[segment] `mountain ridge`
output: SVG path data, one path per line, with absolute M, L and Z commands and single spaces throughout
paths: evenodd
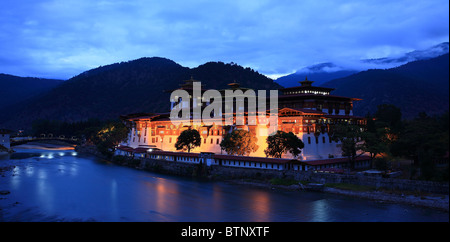
M 0 73 L 0 109 L 4 108 L 10 105 L 16 104 L 33 97 L 46 92 L 63 83 L 63 80 L 42 78 L 30 77 L 21 77 L 9 74 Z
M 138 59 L 99 67 L 84 72 L 64 82 L 47 93 L 17 105 L 13 105 L 0 110 L 5 116 L 0 119 L 0 126 L 11 129 L 26 128 L 30 127 L 34 119 L 47 119 L 71 122 L 85 120 L 89 118 L 110 119 L 117 118 L 121 115 L 140 112 L 169 112 L 169 99 L 170 93 L 164 92 L 168 90 L 177 89 L 184 80 L 188 80 L 192 77 L 196 80 L 200 81 L 209 89 L 220 89 L 227 88 L 227 84 L 235 81 L 239 82 L 242 86 L 260 90 L 278 89 L 282 87 L 269 78 L 249 68 L 244 68 L 236 64 L 226 64 L 222 62 L 209 62 L 194 68 L 184 67 L 169 59 L 160 57 L 144 57 Z
M 445 54 L 434 58 L 410 62 L 401 66 L 389 69 L 371 69 L 364 71 L 342 78 L 332 80 L 321 85 L 337 89 L 332 93 L 336 95 L 349 96 L 364 99 L 354 104 L 354 114 L 363 116 L 369 113 L 374 113 L 378 105 L 386 103 L 398 106 L 401 110 L 404 118 L 409 119 L 416 117 L 421 112 L 425 112 L 430 115 L 439 114 L 448 110 L 449 106 L 448 97 L 449 99 L 449 54 Z
M 331 62 L 325 62 L 304 67 L 291 74 L 277 78 L 275 81 L 281 85 L 288 87 L 297 86 L 297 79 L 306 76 L 310 77 L 316 81 L 316 85 L 321 85 L 326 82 L 354 74 L 363 71 L 371 69 L 389 69 L 401 66 L 411 62 L 430 59 L 449 53 L 449 42 L 444 42 L 422 50 L 415 50 L 393 57 L 387 57 L 372 59 L 364 59 L 351 64 L 350 63 L 338 64 Z

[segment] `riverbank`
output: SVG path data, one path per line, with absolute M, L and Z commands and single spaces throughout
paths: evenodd
M 217 167 L 201 167 L 197 164 L 191 164 L 180 162 L 173 162 L 161 160 L 154 160 L 146 158 L 134 159 L 124 159 L 124 156 L 119 159 L 111 158 L 111 162 L 119 165 L 126 166 L 153 172 L 183 176 L 193 176 L 198 177 L 200 173 L 202 177 L 212 180 L 219 180 L 235 184 L 250 186 L 255 186 L 268 189 L 282 189 L 304 191 L 309 190 L 307 186 L 300 184 L 300 180 L 311 181 L 318 179 L 313 178 L 314 174 L 310 172 L 305 176 L 309 179 L 297 179 L 299 181 L 295 183 L 287 185 L 281 185 L 270 183 L 270 178 L 287 179 L 281 177 L 286 175 L 285 173 L 274 176 L 273 171 L 268 171 L 260 170 L 252 173 L 249 168 Z M 356 190 L 342 189 L 335 187 L 331 187 L 325 182 L 320 182 L 320 189 L 313 189 L 317 191 L 355 197 L 389 203 L 399 203 L 436 209 L 449 212 L 449 194 L 439 194 L 409 191 L 400 189 L 391 189 L 373 188 L 366 190 Z M 76 151 L 88 153 L 101 157 L 101 155 L 92 147 L 85 147 L 81 149 L 77 147 Z M 257 180 L 251 177 L 256 174 Z M 338 181 L 338 183 L 345 183 L 345 181 Z
M 315 192 L 322 192 L 348 196 L 372 200 L 382 203 L 390 203 L 405 204 L 415 206 L 437 209 L 442 211 L 449 212 L 449 195 L 437 194 L 413 194 L 409 191 L 385 191 L 381 190 L 377 191 L 358 191 L 329 187 L 325 184 L 321 190 L 315 190 Z M 275 185 L 268 181 L 234 179 L 232 180 L 226 180 L 226 182 L 239 185 L 256 187 L 274 190 L 278 189 L 296 191 L 301 191 L 306 190 L 300 185 L 293 184 L 291 185 Z

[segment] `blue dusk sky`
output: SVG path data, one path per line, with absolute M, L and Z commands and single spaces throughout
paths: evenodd
M 449 41 L 449 0 L 360 0 L 356 1 L 322 0 L 191 0 L 187 1 L 173 0 L 152 1 L 100 0 L 1 0 L 0 9 L 0 73 L 24 76 L 67 79 L 89 69 L 118 62 L 156 56 L 168 58 L 184 66 L 192 68 L 209 61 L 233 62 L 272 77 L 291 73 L 306 66 L 324 62 L 349 62 L 363 59 L 393 56 L 419 49 L 425 49 L 434 45 Z

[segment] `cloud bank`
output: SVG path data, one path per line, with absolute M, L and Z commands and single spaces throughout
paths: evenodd
M 174 0 L 156 1 L 119 1 L 107 0 L 99 1 L 77 0 L 13 1 L 5 0 L 0 9 L 0 72 L 16 75 L 67 79 L 83 71 L 103 65 L 146 57 L 159 56 L 169 58 L 184 66 L 194 67 L 209 61 L 233 62 L 246 67 L 250 67 L 264 74 L 275 75 L 290 73 L 312 64 L 324 62 L 343 63 L 355 60 L 392 56 L 417 49 L 423 49 L 449 40 L 449 2 L 445 0 L 389 1 L 385 0 L 351 1 L 313 1 L 309 0 L 295 1 L 282 0 L 210 1 L 205 0 L 183 1 Z

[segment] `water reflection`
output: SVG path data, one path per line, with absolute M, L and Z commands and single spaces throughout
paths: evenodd
M 113 217 L 117 217 L 119 216 L 118 203 L 119 205 L 118 192 L 118 187 L 116 179 L 112 179 L 114 180 L 111 180 L 110 192 L 111 210 Z
M 269 221 L 269 215 L 271 214 L 270 205 L 271 207 L 271 202 L 269 197 L 267 191 L 258 190 L 254 190 L 246 193 L 244 198 L 244 202 L 243 206 L 248 210 L 249 219 L 252 221 Z
M 314 202 L 313 201 L 312 208 L 312 212 L 313 210 L 312 216 L 313 214 L 312 220 L 315 221 L 319 222 L 324 221 L 329 221 L 329 213 L 328 209 L 329 207 L 328 203 L 326 199 L 321 199 Z
M 209 182 L 142 171 L 108 164 L 93 157 L 78 154 L 71 150 L 64 151 L 40 150 L 20 151 L 1 161 L 0 166 L 15 166 L 8 174 L 0 178 L 0 190 L 7 190 L 12 192 L 6 199 L 0 199 L 0 207 L 5 208 L 0 215 L 0 221 L 30 221 L 31 216 L 19 216 L 24 210 L 40 214 L 61 218 L 66 221 L 250 221 L 365 221 L 369 218 L 375 221 L 448 221 L 448 213 L 440 213 L 436 211 L 409 207 L 405 213 L 405 207 L 399 205 L 381 204 L 350 198 L 342 198 L 333 195 L 320 193 L 278 191 L 240 186 L 218 182 Z M 20 205 L 10 206 L 17 201 Z

